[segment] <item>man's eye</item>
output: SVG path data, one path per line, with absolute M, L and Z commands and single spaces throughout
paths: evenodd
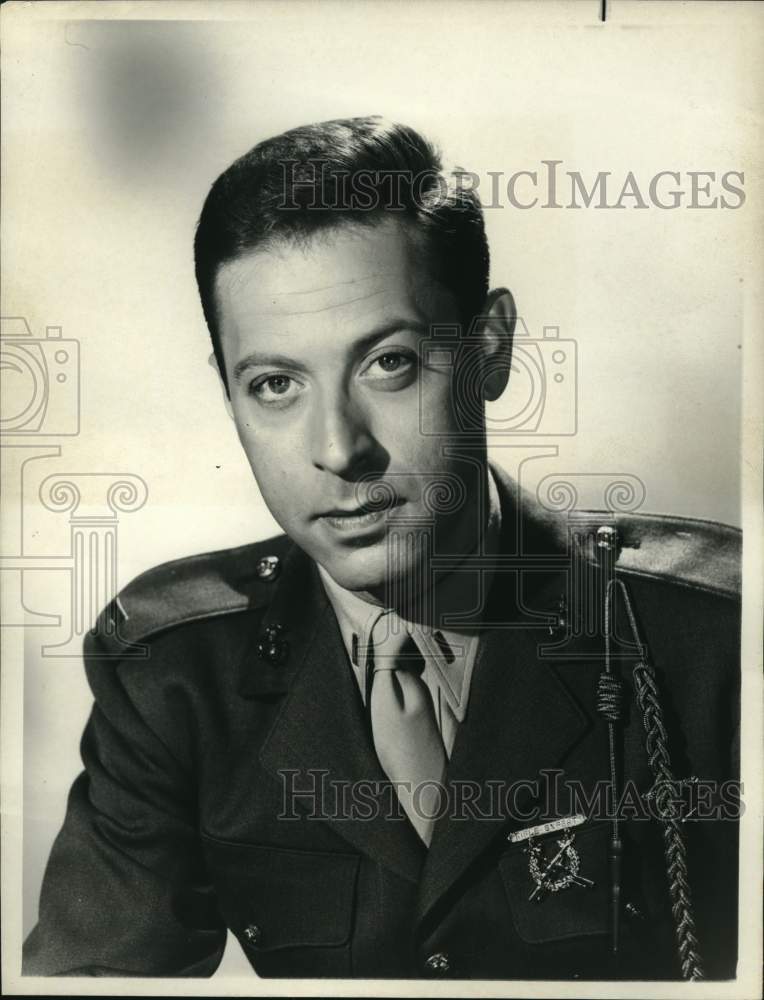
M 370 363 L 366 371 L 367 377 L 380 379 L 389 376 L 393 377 L 410 372 L 414 364 L 414 356 L 397 351 L 389 351 L 378 356 Z
M 291 377 L 284 374 L 275 374 L 253 381 L 250 386 L 250 391 L 261 403 L 272 403 L 287 402 L 297 394 L 299 384 Z

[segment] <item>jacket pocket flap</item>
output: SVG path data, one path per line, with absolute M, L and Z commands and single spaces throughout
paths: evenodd
M 260 952 L 286 948 L 341 946 L 349 940 L 352 928 L 356 884 L 360 859 L 358 855 L 295 850 L 250 844 L 223 842 L 203 835 L 209 867 L 218 892 L 220 907 L 229 925 L 247 949 Z
M 608 899 L 608 865 L 607 860 L 610 826 L 607 822 L 591 823 L 575 830 L 570 851 L 561 853 L 560 864 L 553 866 L 550 874 L 551 890 L 538 893 L 534 899 L 529 898 L 537 887 L 537 880 L 531 871 L 532 863 L 527 843 L 513 845 L 498 862 L 516 931 L 523 941 L 534 944 L 580 936 L 606 934 L 609 928 Z M 540 848 L 536 861 L 541 872 L 561 850 L 562 832 L 537 838 L 533 843 Z M 583 880 L 592 881 L 593 885 L 564 883 L 565 874 L 573 871 Z

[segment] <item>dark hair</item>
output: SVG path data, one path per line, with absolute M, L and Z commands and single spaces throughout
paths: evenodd
M 329 121 L 300 127 L 257 144 L 218 177 L 206 198 L 197 227 L 194 246 L 196 277 L 203 309 L 218 364 L 225 381 L 225 372 L 214 289 L 217 272 L 228 261 L 278 242 L 306 240 L 319 231 L 350 224 L 374 224 L 391 212 L 408 221 L 414 238 L 425 240 L 438 277 L 456 296 L 462 322 L 466 327 L 481 309 L 488 290 L 489 255 L 478 194 L 463 183 L 466 172 L 456 167 L 446 171 L 435 147 L 412 128 L 373 116 Z

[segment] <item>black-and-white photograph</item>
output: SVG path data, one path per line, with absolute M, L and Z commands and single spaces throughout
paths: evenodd
M 761 989 L 761 618 L 762 122 L 764 7 L 760 3 L 479 0 L 55 3 L 3 5 L 2 587 L 3 593 L 3 990 L 29 995 L 97 992 L 181 994 L 459 996 L 680 996 L 684 983 L 714 982 L 714 997 L 758 997 Z

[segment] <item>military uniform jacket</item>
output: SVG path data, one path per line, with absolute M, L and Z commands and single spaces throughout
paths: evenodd
M 338 626 L 313 562 L 285 537 L 170 563 L 140 576 L 107 608 L 86 643 L 86 672 L 96 700 L 80 746 L 85 768 L 72 787 L 65 821 L 45 870 L 38 924 L 25 944 L 25 974 L 208 976 L 218 967 L 230 927 L 260 977 L 680 978 L 660 822 L 633 815 L 622 821 L 621 948 L 612 955 L 608 851 L 611 823 L 592 810 L 574 832 L 580 874 L 595 884 L 568 886 L 534 901 L 527 842 L 507 835 L 581 808 L 564 794 L 571 786 L 593 801 L 610 779 L 607 723 L 596 708 L 601 642 L 564 627 L 571 594 L 566 525 L 537 515 L 498 472 L 502 509 L 501 566 L 495 574 L 486 622 L 465 720 L 459 728 L 447 773 L 448 786 L 461 789 L 461 812 L 438 819 L 429 851 L 405 817 L 377 807 L 385 783 Z M 705 522 L 633 514 L 619 519 L 618 578 L 626 583 L 660 691 L 675 775 L 716 784 L 736 778 L 739 705 L 739 532 Z M 733 977 L 736 965 L 737 824 L 716 811 L 713 817 L 683 823 L 696 926 L 707 977 Z M 617 663 L 625 684 L 625 708 L 618 730 L 620 785 L 647 795 L 653 785 L 642 717 L 631 688 L 632 656 Z M 544 858 L 552 856 L 559 833 L 540 838 Z M 528 572 L 517 573 L 519 551 L 536 557 Z M 723 788 L 709 793 L 723 812 L 730 800 Z M 501 788 L 502 810 L 493 809 L 485 792 Z M 352 789 L 350 805 L 336 790 Z

